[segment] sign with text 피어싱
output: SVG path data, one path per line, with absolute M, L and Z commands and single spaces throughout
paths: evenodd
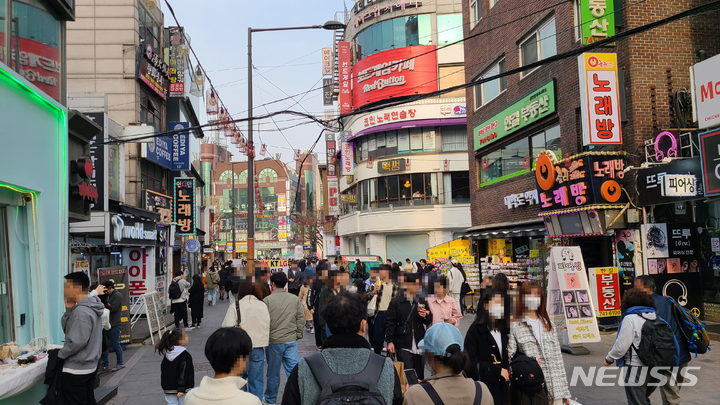
M 672 184 L 669 181 L 666 188 L 665 176 L 672 175 L 682 175 L 693 176 L 698 179 L 701 175 L 702 171 L 701 159 L 698 156 L 693 158 L 675 158 L 669 162 L 641 169 L 637 171 L 637 178 L 638 200 L 641 206 L 645 206 L 678 202 L 704 198 L 703 185 L 699 180 L 695 182 L 695 191 L 694 196 L 689 195 L 673 195 L 680 193 L 673 192 L 673 185 L 677 186 L 676 182 Z
M 487 146 L 529 125 L 554 113 L 556 107 L 555 84 L 555 78 L 534 90 L 510 106 L 474 128 L 473 132 L 474 146 L 475 151 Z
M 583 145 L 599 145 L 622 144 L 622 135 L 620 117 L 620 101 L 618 88 L 617 57 L 616 53 L 584 53 L 578 56 L 578 60 L 583 134 Z

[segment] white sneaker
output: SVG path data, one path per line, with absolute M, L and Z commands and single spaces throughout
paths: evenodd
M 310 330 L 311 335 L 312 334 L 315 334 L 315 332 L 314 328 Z

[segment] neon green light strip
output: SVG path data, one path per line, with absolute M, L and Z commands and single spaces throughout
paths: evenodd
M 494 179 L 484 183 L 480 183 L 480 187 L 484 187 L 502 181 L 518 176 L 528 173 L 532 172 L 532 169 L 525 169 Z

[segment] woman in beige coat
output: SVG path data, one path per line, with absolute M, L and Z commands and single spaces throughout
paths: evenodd
M 304 283 L 300 289 L 298 297 L 302 304 L 304 309 L 305 317 L 305 329 L 312 332 L 310 333 L 314 333 L 313 326 L 313 315 L 308 308 L 307 303 L 307 298 L 309 293 L 308 280 L 306 279 Z

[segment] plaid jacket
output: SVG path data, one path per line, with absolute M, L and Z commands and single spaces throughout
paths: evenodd
M 554 328 L 548 332 L 544 327 L 541 327 L 541 337 L 543 345 L 542 350 L 536 339 L 531 326 L 524 321 L 512 323 L 508 343 L 508 356 L 511 360 L 516 352 L 520 352 L 530 357 L 533 357 L 541 360 L 541 367 L 543 371 L 548 392 L 553 399 L 571 398 L 570 397 L 566 373 L 557 334 Z
M 391 296 L 391 300 L 399 295 L 400 295 L 400 288 L 399 283 L 394 282 L 392 284 L 393 286 L 393 290 Z M 376 314 L 380 304 L 380 299 L 382 296 L 385 285 L 386 284 L 381 284 L 377 294 L 378 298 L 376 301 Z

